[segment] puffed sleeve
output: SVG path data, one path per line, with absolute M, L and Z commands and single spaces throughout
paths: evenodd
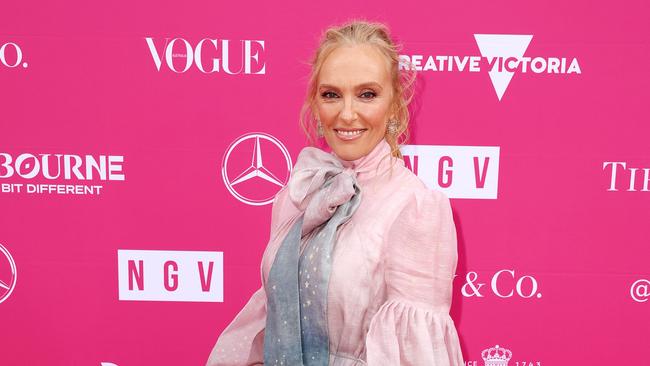
M 234 319 L 226 328 L 219 337 L 208 359 L 206 366 L 231 366 L 254 365 L 263 365 L 264 351 L 264 330 L 266 322 L 266 294 L 263 284 L 251 297 L 248 302 Z M 286 186 L 276 196 L 273 202 L 270 236 L 269 243 L 273 242 L 287 224 L 287 218 L 294 214 L 295 208 L 288 201 Z M 267 252 L 270 250 L 267 245 Z
M 384 252 L 385 277 L 387 297 L 371 321 L 366 340 L 367 363 L 372 366 L 390 365 L 413 366 L 427 365 L 444 366 L 459 366 L 464 364 L 455 324 L 449 314 L 452 296 L 452 283 L 457 263 L 457 237 L 449 199 L 444 193 L 426 189 L 415 194 L 399 215 L 388 231 Z

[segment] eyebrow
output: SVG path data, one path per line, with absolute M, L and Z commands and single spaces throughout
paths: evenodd
M 366 82 L 355 86 L 355 89 L 371 88 L 372 87 L 382 90 L 383 89 L 379 83 L 375 82 Z M 318 88 L 319 89 L 336 89 L 338 90 L 339 88 L 333 85 L 327 84 L 320 84 Z

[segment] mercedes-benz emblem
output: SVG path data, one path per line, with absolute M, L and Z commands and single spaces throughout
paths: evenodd
M 13 291 L 15 287 L 17 277 L 16 266 L 14 261 L 11 255 L 7 249 L 0 243 L 0 253 L 2 253 L 2 256 L 0 256 L 0 304 L 4 301 L 10 296 Z
M 256 132 L 246 134 L 236 139 L 227 149 L 222 161 L 222 175 L 224 183 L 229 191 L 235 198 L 244 203 L 257 206 L 268 204 L 272 202 L 277 192 L 287 184 L 292 168 L 292 163 L 290 155 L 287 149 L 277 138 L 265 133 Z

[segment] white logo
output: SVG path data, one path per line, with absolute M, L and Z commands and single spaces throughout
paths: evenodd
M 643 178 L 642 182 L 643 188 L 639 191 L 646 192 L 650 191 L 649 187 L 650 179 L 650 168 L 634 168 L 630 167 L 626 168 L 626 162 L 603 162 L 603 169 L 605 172 L 607 168 L 611 166 L 610 185 L 607 191 L 618 191 L 616 185 L 619 180 L 618 178 L 627 173 L 630 179 L 622 181 L 625 183 L 629 183 L 627 191 L 637 191 L 636 186 L 637 185 L 636 180 L 638 170 L 643 170 Z M 619 166 L 623 169 L 619 171 Z M 616 174 L 620 172 L 620 176 Z M 628 178 L 624 176 L 623 179 Z
M 501 59 L 503 67 L 492 67 L 489 73 L 490 79 L 500 101 L 507 88 L 513 76 L 518 64 L 522 58 L 533 36 L 531 35 L 508 35 L 486 34 L 475 34 L 474 36 L 482 56 L 494 61 Z M 540 60 L 545 60 L 542 58 L 536 58 Z
M 119 365 L 109 362 L 102 362 L 101 361 L 100 366 L 117 366 Z
M 100 185 L 93 185 L 85 183 L 92 181 L 125 181 L 123 170 L 124 156 L 115 155 L 83 156 L 68 154 L 38 154 L 22 153 L 14 158 L 11 154 L 0 152 L 0 180 L 20 178 L 27 180 L 63 180 L 67 181 L 74 180 L 83 184 L 40 184 L 4 183 L 0 184 L 0 192 L 5 193 L 50 194 L 95 195 L 99 195 L 104 187 Z
M 539 289 L 538 281 L 532 276 L 528 275 L 517 277 L 514 270 L 506 269 L 497 272 L 491 277 L 490 288 L 493 294 L 501 298 L 510 298 L 516 295 L 522 298 L 541 298 L 542 294 L 538 291 Z M 466 274 L 465 279 L 466 283 L 461 287 L 461 292 L 464 297 L 485 297 L 481 290 L 485 283 L 478 282 L 478 273 L 471 271 Z
M 183 301 L 206 302 L 223 302 L 223 252 L 193 251 L 124 250 L 118 250 L 119 300 L 144 301 Z
M 413 69 L 421 71 L 450 72 L 480 72 L 482 68 L 488 69 L 489 76 L 499 100 L 501 100 L 515 72 L 525 73 L 530 72 L 537 74 L 543 73 L 552 74 L 582 74 L 577 58 L 568 59 L 564 57 L 527 57 L 523 55 L 532 39 L 533 35 L 483 34 L 474 34 L 481 56 L 432 55 L 425 59 L 424 55 L 400 55 L 400 67 L 405 68 L 410 65 Z
M 194 63 L 199 71 L 206 74 L 223 71 L 228 74 L 265 74 L 265 62 L 259 58 L 264 49 L 264 40 L 241 40 L 240 49 L 231 50 L 230 40 L 222 39 L 223 40 L 205 38 L 200 40 L 193 49 L 191 43 L 182 38 L 166 39 L 160 51 L 156 47 L 153 37 L 146 37 L 146 41 L 157 70 L 160 71 L 163 57 L 168 68 L 175 73 L 186 73 Z M 206 50 L 209 54 L 211 65 L 204 65 L 203 54 Z M 174 64 L 174 58 L 180 58 L 186 60 L 182 68 Z M 239 65 L 238 70 L 233 67 L 230 51 L 235 53 L 236 59 L 235 64 Z M 178 45 L 179 51 L 175 51 L 175 45 Z
M 223 158 L 221 170 L 224 183 L 231 194 L 240 201 L 247 204 L 257 206 L 272 203 L 277 192 L 287 184 L 292 168 L 292 161 L 289 153 L 285 146 L 276 138 L 266 133 L 250 133 L 237 138 L 228 148 Z M 271 151 L 263 147 L 262 142 L 266 142 L 264 146 L 272 147 Z M 273 168 L 265 164 L 273 163 Z M 245 183 L 250 186 L 243 187 Z M 272 157 L 270 162 L 268 157 Z
M 496 345 L 493 347 L 485 349 L 481 352 L 481 356 L 484 366 L 508 366 L 513 354 L 509 349 Z M 514 366 L 542 366 L 542 362 L 538 360 L 530 361 L 532 360 L 523 360 L 513 360 Z M 478 366 L 479 362 L 476 360 L 465 360 L 465 366 Z
M 430 188 L 442 191 L 450 198 L 497 199 L 498 187 L 499 159 L 500 148 L 488 146 L 446 146 L 424 145 L 404 145 L 401 149 L 406 166 L 415 174 Z
M 20 65 L 24 68 L 28 68 L 28 63 L 23 61 L 23 56 L 21 48 L 15 43 L 11 42 L 7 42 L 0 46 L 0 63 L 5 66 L 10 68 L 14 68 Z M 13 53 L 12 57 L 13 61 L 9 60 L 7 56 L 9 53 L 9 49 L 13 49 Z
M 37 176 L 50 180 L 61 178 L 67 180 L 75 179 L 80 180 L 92 180 L 96 178 L 100 180 L 116 180 L 123 181 L 125 176 L 122 173 L 122 164 L 124 160 L 124 156 L 102 155 L 96 157 L 89 155 L 84 156 L 65 154 L 38 154 L 38 156 L 28 153 L 24 153 L 17 156 L 15 160 L 9 153 L 0 153 L 0 178 L 5 179 L 17 175 L 25 179 L 31 179 Z
M 634 301 L 641 303 L 643 302 L 647 302 L 650 297 L 650 282 L 646 279 L 639 279 L 633 283 L 630 289 L 630 295 Z
M 7 249 L 0 243 L 0 251 L 3 255 L 0 259 L 0 304 L 4 301 L 10 296 L 14 289 L 16 284 L 17 276 L 16 266 L 14 261 L 11 255 Z
M 509 361 L 512 357 L 512 352 L 508 349 L 500 347 L 497 344 L 496 346 L 482 351 L 481 355 L 484 361 L 484 366 L 508 366 Z

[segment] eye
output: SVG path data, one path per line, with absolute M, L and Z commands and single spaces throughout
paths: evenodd
M 360 96 L 361 98 L 366 99 L 372 99 L 376 97 L 378 95 L 373 91 L 364 91 Z
M 337 98 L 338 96 L 337 94 L 331 91 L 325 91 L 327 92 L 324 92 L 320 95 L 324 98 L 327 99 Z

